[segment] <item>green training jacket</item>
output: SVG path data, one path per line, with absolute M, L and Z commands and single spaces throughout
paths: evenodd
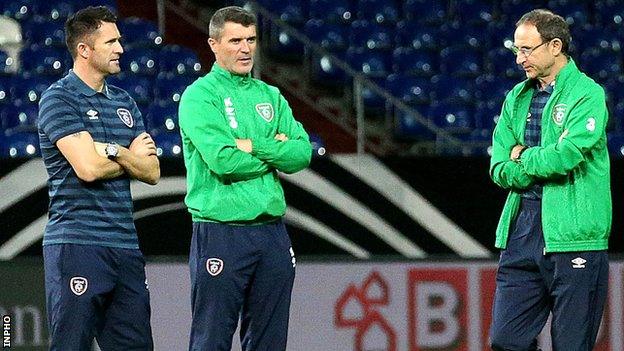
M 291 108 L 278 89 L 248 75 L 242 76 L 232 74 L 214 63 L 210 73 L 198 79 L 185 90 L 181 98 L 179 108 L 179 123 L 183 146 L 184 160 L 187 171 L 187 193 L 185 201 L 194 221 L 205 221 L 241 224 L 251 224 L 268 222 L 284 215 L 286 206 L 284 195 L 277 172 L 292 173 L 302 170 L 309 165 L 312 151 L 308 136 L 301 124 L 294 119 Z M 252 139 L 253 150 L 251 154 L 238 150 L 234 139 Z M 284 142 L 274 140 L 274 135 L 282 132 L 290 139 Z
M 505 249 L 510 229 L 518 212 L 521 192 L 537 180 L 544 181 L 542 200 L 542 224 L 545 242 L 545 252 L 557 252 L 607 250 L 611 223 L 610 163 L 607 149 L 605 128 L 608 118 L 604 89 L 579 70 L 572 59 L 556 76 L 554 90 L 543 111 L 540 146 L 527 148 L 521 155 L 519 162 L 510 161 L 510 153 L 513 146 L 524 143 L 525 127 L 535 82 L 527 80 L 515 86 L 506 97 L 499 120 L 494 131 L 490 175 L 497 185 L 510 190 L 496 232 L 496 247 Z

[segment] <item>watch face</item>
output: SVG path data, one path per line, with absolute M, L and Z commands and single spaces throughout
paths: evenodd
M 106 147 L 106 152 L 107 156 L 112 157 L 116 157 L 118 152 L 118 148 L 113 144 L 108 144 Z

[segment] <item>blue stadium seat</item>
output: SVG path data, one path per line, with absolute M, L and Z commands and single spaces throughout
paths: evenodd
M 606 80 L 607 78 L 619 75 L 624 71 L 622 71 L 621 56 L 617 53 L 611 52 L 607 52 L 594 48 L 590 48 L 581 54 L 580 62 L 580 66 L 585 72 L 589 76 L 597 80 Z
M 520 0 L 502 0 L 499 4 L 503 20 L 505 20 L 513 29 L 513 24 L 523 15 L 531 10 L 535 9 L 535 4 L 530 1 Z
M 178 123 L 178 105 L 174 103 L 155 102 L 150 105 L 145 119 L 146 125 L 146 129 L 149 131 L 155 130 L 160 131 L 172 131 L 179 130 Z
M 405 103 L 411 105 L 427 105 L 430 101 L 430 95 L 433 89 L 430 81 L 428 78 L 408 76 L 399 73 L 395 73 L 388 76 L 386 80 L 386 89 L 390 91 L 395 96 L 400 99 Z
M 59 22 L 45 21 L 40 18 L 36 18 L 36 19 L 25 22 L 22 28 L 23 37 L 28 43 L 48 46 L 65 47 L 64 24 Z
M 448 6 L 448 2 L 445 0 L 438 1 L 422 0 L 405 0 L 403 3 L 403 13 L 405 14 L 405 18 L 409 20 L 414 20 L 421 23 L 432 24 L 439 24 L 443 23 L 447 20 Z
M 377 77 L 387 76 L 390 71 L 391 73 L 390 56 L 388 53 L 380 51 L 373 51 L 358 47 L 352 47 L 347 50 L 347 62 L 349 62 L 355 71 L 361 72 L 368 76 Z
M 328 55 L 323 55 L 311 54 L 309 58 L 309 72 L 311 81 L 316 84 L 334 88 L 343 86 L 347 79 L 345 71 L 335 64 Z M 332 53 L 335 57 L 344 61 L 346 54 L 346 50 L 335 51 L 335 49 Z
M 132 72 L 133 74 L 147 76 L 153 76 L 157 74 L 159 70 L 159 54 L 154 48 L 134 47 L 129 46 L 121 56 L 120 63 L 124 72 Z
M 491 101 L 500 107 L 502 104 L 506 95 L 520 80 L 516 80 L 510 79 L 500 75 L 490 74 L 486 74 L 475 78 L 475 96 L 479 102 L 487 102 Z
M 182 145 L 181 140 L 180 133 L 176 131 L 161 131 L 152 135 L 157 148 L 157 155 L 160 157 L 182 157 Z
M 318 44 L 325 49 L 330 51 L 337 50 L 344 50 L 348 47 L 349 33 L 349 26 L 342 24 L 327 23 L 323 20 L 319 19 L 311 19 L 304 25 L 304 31 L 310 40 Z
M 608 26 L 617 28 L 622 26 L 622 21 L 624 18 L 624 3 L 620 1 L 612 0 L 599 0 L 594 2 L 594 6 L 595 22 L 602 27 Z
M 194 77 L 176 75 L 169 73 L 162 73 L 157 76 L 155 84 L 156 94 L 156 99 L 169 103 L 173 102 L 178 103 L 182 94 L 186 88 L 194 81 Z
M 27 72 L 33 75 L 44 75 L 59 78 L 66 74 L 71 66 L 68 51 L 63 49 L 36 45 L 35 43 L 29 47 L 24 48 L 20 53 L 21 66 L 20 68 L 22 72 Z
M 490 131 L 490 135 L 491 137 L 491 132 L 498 121 L 502 107 L 502 103 L 497 103 L 493 101 L 483 101 L 476 105 L 474 117 L 475 117 L 475 127 L 479 129 L 488 130 Z
M 356 20 L 351 25 L 351 31 L 349 37 L 351 47 L 352 46 L 364 48 L 371 50 L 389 50 L 394 47 L 394 43 L 395 31 L 393 27 L 383 26 L 377 23 L 364 20 Z
M 410 47 L 398 47 L 393 52 L 392 59 L 393 67 L 393 71 L 397 73 L 402 73 L 410 75 L 423 76 L 431 76 L 438 73 L 438 68 L 437 55 L 431 51 L 417 50 Z
M 484 25 L 492 21 L 493 9 L 492 3 L 488 1 L 478 0 L 458 0 L 450 4 L 452 7 L 451 13 L 455 19 L 463 23 L 474 25 Z
M 548 4 L 548 8 L 554 12 L 562 16 L 570 26 L 574 27 L 576 26 L 581 27 L 589 22 L 589 16 L 590 12 L 586 2 L 575 0 L 550 0 Z
M 351 2 L 348 0 L 310 0 L 309 5 L 309 17 L 313 19 L 322 19 L 328 23 L 350 23 L 354 18 L 354 13 Z
M 434 103 L 431 107 L 429 114 L 434 123 L 439 127 L 453 134 L 467 134 L 471 133 L 474 127 L 473 110 L 470 106 L 440 103 Z
M 509 45 L 513 44 L 513 30 L 514 26 L 513 24 L 509 24 L 503 21 L 495 21 L 488 23 L 485 32 L 486 37 L 488 40 L 488 44 L 489 50 L 500 48 L 506 48 L 506 42 Z
M 7 131 L 7 130 L 24 131 L 36 131 L 37 129 L 36 123 L 38 114 L 38 106 L 33 104 L 16 104 L 14 105 L 5 105 L 0 111 L 0 129 Z
M 38 104 L 40 98 L 42 93 L 49 88 L 53 81 L 52 77 L 38 76 L 33 76 L 31 77 L 21 77 L 23 78 L 13 80 L 13 102 L 16 104 Z
M 396 138 L 399 140 L 411 141 L 415 140 L 424 141 L 431 141 L 435 139 L 435 134 L 423 124 L 419 122 L 414 114 L 405 112 L 398 109 L 395 113 L 395 129 L 394 133 Z M 432 123 L 427 114 L 428 107 L 424 105 L 419 105 L 414 109 L 427 121 Z
M 624 158 L 624 135 L 613 133 L 609 133 L 607 137 L 607 145 L 610 155 L 617 158 Z
M 37 13 L 37 9 L 39 5 L 38 1 L 28 0 L 17 0 L 13 1 L 4 1 L 0 4 L 2 11 L 2 15 L 13 18 L 19 21 L 26 21 L 30 19 Z
M 6 74 L 10 74 L 14 64 L 15 64 L 13 58 L 9 57 L 4 51 L 0 51 L 0 75 Z
M 139 104 L 147 104 L 153 101 L 154 97 L 154 92 L 153 81 L 148 77 L 135 76 L 127 73 L 120 73 L 107 78 L 107 83 L 126 90 L 132 98 Z
M 441 49 L 442 45 L 439 41 L 440 33 L 439 27 L 427 26 L 415 21 L 402 21 L 397 24 L 397 37 L 398 45 L 412 47 L 417 50 L 429 50 L 437 53 Z
M 360 0 L 356 2 L 357 10 L 357 18 L 386 25 L 394 25 L 400 20 L 399 8 L 395 0 Z
M 13 88 L 13 78 L 9 76 L 0 76 L 0 106 L 3 105 L 7 105 L 11 103 L 12 103 L 13 91 L 12 86 Z
M 135 17 L 129 17 L 117 22 L 118 27 L 121 34 L 124 38 L 126 44 L 134 46 L 157 47 L 161 45 L 163 40 L 156 25 L 151 21 Z
M 445 74 L 440 74 L 431 78 L 433 89 L 433 98 L 439 102 L 442 102 L 446 104 L 469 105 L 474 104 L 474 94 L 475 90 L 474 83 L 474 79 L 468 78 L 460 78 Z
M 310 143 L 312 146 L 312 156 L 315 157 L 321 157 L 325 155 L 327 151 L 326 146 L 325 148 L 325 143 L 321 137 L 317 134 L 313 133 L 309 133 Z
M 516 58 L 510 50 L 503 47 L 495 47 L 486 53 L 486 62 L 485 66 L 487 73 L 499 76 L 518 80 L 523 79 L 525 75 L 524 72 L 519 65 L 515 63 Z
M 195 52 L 191 49 L 177 45 L 166 45 L 161 50 L 159 56 L 160 72 L 169 72 L 184 75 L 199 75 L 201 72 L 201 64 Z
M 35 132 L 5 132 L 6 139 L 4 142 L 4 157 L 17 158 L 27 158 L 40 157 L 40 151 L 38 134 Z
M 483 70 L 483 59 L 479 52 L 465 47 L 446 47 L 440 54 L 440 71 L 443 73 L 459 77 L 475 77 L 481 74 Z
M 77 10 L 83 7 L 83 5 L 77 1 L 39 1 L 36 15 L 41 16 L 47 22 L 58 22 L 64 24 L 68 17 L 72 14 Z
M 488 41 L 487 35 L 484 32 L 484 28 L 480 28 L 455 21 L 444 24 L 440 28 L 437 40 L 445 47 L 452 46 L 463 46 L 478 49 L 482 49 L 487 45 Z

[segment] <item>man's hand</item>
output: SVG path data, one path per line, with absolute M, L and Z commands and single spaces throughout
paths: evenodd
M 107 158 L 106 152 L 105 150 L 107 145 L 106 143 L 96 142 L 94 140 L 94 143 L 95 149 L 98 155 L 103 157 Z
M 133 153 L 139 156 L 151 156 L 157 154 L 156 147 L 155 143 L 149 134 L 145 132 L 143 132 L 133 140 L 128 149 Z
M 513 161 L 519 161 L 520 156 L 523 150 L 527 148 L 526 146 L 522 145 L 517 145 L 513 147 L 510 155 L 510 159 Z
M 247 153 L 251 153 L 252 149 L 252 143 L 251 139 L 235 139 L 237 148 L 242 151 Z
M 284 142 L 288 140 L 288 138 L 285 134 L 281 133 L 279 133 L 275 135 L 274 139 L 280 141 Z

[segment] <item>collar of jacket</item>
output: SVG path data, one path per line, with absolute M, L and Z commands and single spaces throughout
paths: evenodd
M 69 83 L 75 87 L 77 92 L 83 95 L 88 96 L 95 96 L 98 92 L 86 84 L 73 70 L 70 70 L 68 75 L 69 77 Z M 104 80 L 104 84 L 102 92 L 103 95 L 110 99 L 110 95 L 107 83 Z
M 238 75 L 228 71 L 223 68 L 215 62 L 212 67 L 211 72 L 212 72 L 230 81 L 235 84 L 243 85 L 249 83 L 251 79 L 251 73 L 243 75 Z
M 561 70 L 556 76 L 554 81 L 556 82 L 553 93 L 555 93 L 565 87 L 569 82 L 574 81 L 578 78 L 580 72 L 576 64 L 572 58 L 568 58 L 568 62 Z M 524 81 L 524 85 L 521 90 L 520 94 L 522 94 L 536 87 L 534 79 L 528 79 Z

